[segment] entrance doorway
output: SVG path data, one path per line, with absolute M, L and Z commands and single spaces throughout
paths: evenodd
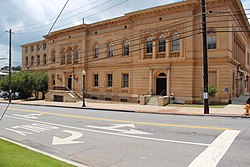
M 70 90 L 72 90 L 72 77 L 71 75 L 68 79 L 68 84 L 67 85 Z
M 161 95 L 166 96 L 167 92 L 167 75 L 164 73 L 160 73 L 156 79 L 156 95 Z

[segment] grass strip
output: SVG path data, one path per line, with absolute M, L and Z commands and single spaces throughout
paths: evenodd
M 0 139 L 0 167 L 74 167 L 74 166 L 47 156 L 30 150 L 4 140 Z

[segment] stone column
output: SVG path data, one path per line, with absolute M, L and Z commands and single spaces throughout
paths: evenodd
M 74 91 L 74 73 L 72 73 L 72 77 L 71 81 L 72 91 Z
M 167 94 L 165 95 L 170 96 L 170 69 L 168 69 L 167 72 Z
M 170 45 L 169 40 L 166 40 L 166 58 L 169 58 L 170 49 Z
M 63 83 L 62 84 L 64 88 L 65 86 L 65 72 L 63 72 L 62 77 L 62 81 Z
M 152 88 L 153 74 L 153 70 L 154 69 L 150 68 L 149 79 L 149 87 L 150 95 L 152 95 L 153 91 L 152 93 Z
M 156 59 L 156 54 L 157 48 L 156 44 L 157 45 L 155 40 L 153 40 L 153 53 L 152 58 L 155 59 Z

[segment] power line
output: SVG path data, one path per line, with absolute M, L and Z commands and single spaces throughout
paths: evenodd
M 101 4 L 87 10 L 74 15 L 63 19 L 61 19 L 57 21 L 58 23 L 63 21 L 66 20 L 70 19 L 71 18 L 87 12 L 92 10 L 96 8 L 106 4 L 114 0 L 109 0 Z M 50 23 L 47 24 L 42 26 L 34 27 L 26 30 L 28 31 L 36 29 L 38 29 L 49 26 Z M 78 19 L 73 22 L 74 23 L 76 21 L 80 20 Z M 69 24 L 68 22 L 67 25 Z M 71 21 L 70 23 L 72 23 Z
M 4 31 L 0 36 L 0 38 L 7 32 Z
M 163 30 L 167 28 L 171 28 L 170 29 L 177 26 L 182 25 L 189 23 L 192 23 L 193 22 L 193 18 L 190 19 L 192 20 L 186 21 L 188 19 L 183 19 L 181 20 L 186 22 L 184 22 L 176 21 L 163 26 L 156 29 L 152 29 L 155 31 L 159 31 Z M 134 40 L 140 39 L 142 34 L 145 34 L 145 32 L 142 32 L 135 35 L 132 35 L 118 39 L 114 40 L 111 41 L 115 44 L 112 46 L 116 47 L 115 46 L 120 44 L 122 43 L 124 39 L 131 41 L 136 41 Z M 83 50 L 79 53 L 85 53 L 85 54 L 89 52 L 91 52 L 94 50 L 85 50 L 87 49 Z M 107 43 L 102 43 L 104 44 L 99 44 L 100 48 L 101 50 L 102 48 L 101 46 L 106 47 L 107 45 Z M 190 26 L 181 27 L 184 28 L 186 28 L 194 26 L 192 25 L 188 25 Z M 197 14 L 196 17 L 200 15 L 201 14 Z M 60 59 L 60 57 L 59 57 L 55 59 Z M 178 23 L 179 24 L 174 24 L 174 23 Z M 120 41 L 121 43 L 118 42 Z
M 118 6 L 128 1 L 129 0 L 124 0 L 126 1 L 123 1 L 108 8 L 95 13 L 85 17 L 83 18 L 86 18 L 84 19 L 89 18 L 97 14 L 105 11 Z M 56 26 L 55 27 L 55 28 L 59 28 L 67 26 L 70 24 L 76 23 L 75 22 L 80 20 L 81 19 L 76 19 L 76 20 L 69 22 L 68 23 Z M 42 29 L 44 30 L 33 31 L 29 31 L 21 33 L 21 32 L 17 34 L 21 34 L 26 33 L 24 34 L 29 33 L 35 33 L 45 31 L 48 29 Z
M 26 25 L 17 27 L 14 27 L 14 30 L 18 28 L 31 27 L 29 26 L 40 24 L 46 22 L 47 22 L 56 18 L 57 17 L 51 17 L 53 18 L 48 18 L 50 19 L 46 20 L 39 22 Z M 96 0 L 88 4 L 75 9 L 65 13 L 60 16 L 64 16 L 68 14 L 76 11 L 80 9 L 85 8 L 92 4 L 96 3 L 97 2 L 102 0 Z

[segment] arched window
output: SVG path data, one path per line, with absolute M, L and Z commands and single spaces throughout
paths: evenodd
M 180 50 L 180 34 L 176 32 L 172 34 L 172 38 L 171 42 L 172 40 L 171 45 L 171 52 L 179 52 Z
M 158 52 L 165 52 L 166 50 L 166 35 L 165 34 L 161 34 L 158 40 Z
M 101 45 L 97 44 L 94 49 L 94 58 L 98 58 L 100 53 L 100 46 Z
M 114 45 L 111 41 L 108 45 L 108 57 L 113 57 L 114 55 Z
M 66 53 L 64 47 L 61 51 L 61 64 L 64 65 L 66 61 Z
M 35 65 L 34 64 L 34 56 L 32 56 L 31 59 L 31 66 Z
M 68 49 L 68 58 L 67 62 L 68 64 L 72 64 L 72 48 L 70 46 Z
M 78 47 L 76 46 L 74 50 L 75 51 L 74 56 L 74 64 L 78 64 L 79 55 L 78 51 Z
M 46 54 L 44 54 L 43 59 L 43 65 L 46 65 L 47 63 L 47 58 Z
M 29 61 L 28 63 L 28 57 L 26 57 L 25 62 L 25 66 L 28 67 L 29 63 L 28 65 Z
M 146 48 L 145 46 L 146 50 L 145 49 L 146 53 L 147 54 L 152 54 L 153 50 L 153 45 L 152 38 L 150 35 L 148 38 L 147 36 L 146 44 Z
M 40 65 L 40 55 L 38 55 L 37 58 L 37 65 Z
M 55 50 L 52 50 L 51 57 L 51 62 L 54 63 L 56 62 L 56 55 Z
M 129 42 L 127 41 L 125 41 L 123 45 L 123 56 L 128 56 L 130 54 L 129 51 Z
M 208 49 L 216 49 L 216 31 L 214 30 L 209 30 L 207 33 L 207 37 Z

